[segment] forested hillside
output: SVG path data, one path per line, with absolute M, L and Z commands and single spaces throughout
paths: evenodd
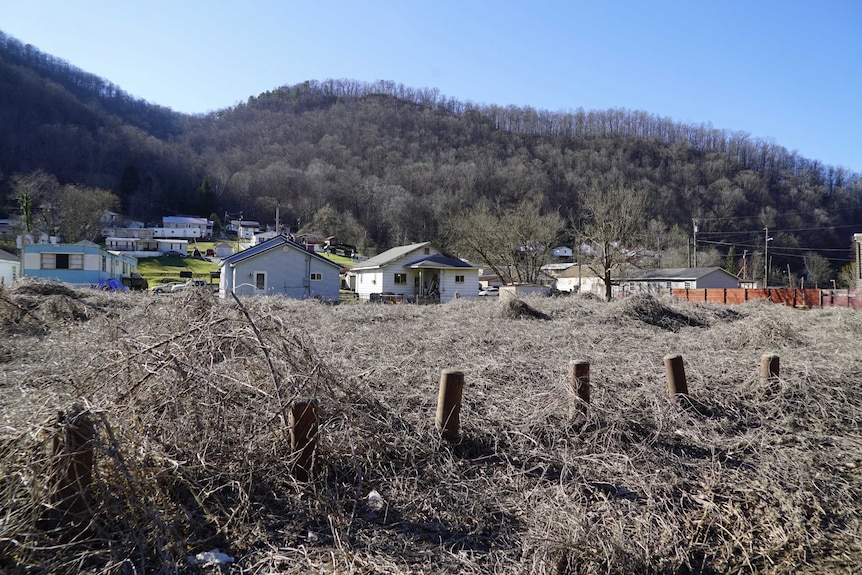
M 703 125 L 687 125 L 644 112 L 624 110 L 549 112 L 529 108 L 477 105 L 448 98 L 431 89 L 415 89 L 391 82 L 365 83 L 347 80 L 311 82 L 274 89 L 228 109 L 200 116 L 187 116 L 132 98 L 114 85 L 4 35 L 0 38 L 0 171 L 7 177 L 1 184 L 6 214 L 15 210 L 8 175 L 43 168 L 65 182 L 79 182 L 111 189 L 121 198 L 126 215 L 148 220 L 179 211 L 204 215 L 243 212 L 245 218 L 272 223 L 278 205 L 283 223 L 337 235 L 352 243 L 379 248 L 417 240 L 441 240 L 446 220 L 484 200 L 511 206 L 525 198 L 535 198 L 546 212 L 556 211 L 577 229 L 580 197 L 592 186 L 641 190 L 649 196 L 649 212 L 642 225 L 651 232 L 649 250 L 687 245 L 696 219 L 700 249 L 724 257 L 733 245 L 735 257 L 762 249 L 766 226 L 773 241 L 769 252 L 799 269 L 803 253 L 817 249 L 837 266 L 848 260 L 851 233 L 862 231 L 862 182 L 860 175 L 788 152 L 778 143 Z

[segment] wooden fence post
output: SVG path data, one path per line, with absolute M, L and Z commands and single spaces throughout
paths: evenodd
M 569 362 L 568 371 L 568 376 L 570 385 L 580 399 L 586 404 L 590 403 L 591 386 L 590 385 L 590 362 L 577 360 Z M 586 405 L 580 406 L 584 412 L 586 409 Z
M 760 359 L 760 379 L 762 384 L 768 384 L 774 382 L 778 379 L 780 372 L 780 359 L 778 355 L 774 354 L 763 354 Z
M 292 472 L 297 481 L 308 481 L 312 476 L 313 472 L 318 430 L 317 400 L 311 399 L 302 401 L 296 401 L 291 404 L 289 421 L 291 441 L 291 457 L 294 458 L 292 466 Z
M 441 436 L 450 443 L 458 442 L 460 427 L 460 413 L 464 381 L 464 374 L 460 371 L 447 369 L 441 372 L 436 417 L 436 428 L 441 431 Z
M 678 354 L 670 354 L 663 357 L 664 361 L 669 393 L 674 394 L 688 394 L 687 384 L 682 356 Z
M 57 490 L 54 496 L 56 506 L 63 514 L 82 515 L 90 508 L 90 499 L 89 488 L 92 482 L 92 477 L 94 460 L 93 443 L 95 436 L 95 428 L 88 411 L 78 404 L 74 404 L 70 415 L 60 413 L 59 422 L 62 429 L 62 437 L 54 436 L 52 453 L 56 461 Z

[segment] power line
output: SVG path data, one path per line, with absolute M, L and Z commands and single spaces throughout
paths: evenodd
M 771 229 L 771 233 L 784 233 L 804 231 L 822 231 L 846 228 L 860 228 L 862 225 L 856 224 L 845 224 L 847 225 L 827 226 L 820 226 L 804 228 Z M 699 231 L 699 235 L 731 235 L 754 234 L 760 234 L 764 230 L 761 229 L 757 230 L 735 231 L 721 232 L 723 231 Z

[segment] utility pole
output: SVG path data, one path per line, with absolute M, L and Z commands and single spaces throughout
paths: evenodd
M 697 258 L 697 241 L 698 225 L 698 221 L 695 217 L 693 220 L 692 218 L 693 226 L 693 237 L 694 241 L 693 258 L 693 267 L 698 267 Z
M 768 227 L 765 227 L 764 259 L 764 288 L 768 287 L 768 273 L 769 269 L 768 246 L 768 242 L 774 238 L 770 238 L 768 232 Z

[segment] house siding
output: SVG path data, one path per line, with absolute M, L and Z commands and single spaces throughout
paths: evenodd
M 441 302 L 445 301 L 449 301 L 456 298 L 461 298 L 473 300 L 478 299 L 478 289 L 479 285 L 478 276 L 478 269 L 474 268 L 465 268 L 462 270 L 441 270 L 440 279 L 440 296 Z M 464 276 L 464 283 L 456 283 L 456 276 Z
M 282 295 L 296 299 L 319 298 L 325 301 L 338 301 L 340 282 L 339 268 L 321 260 L 304 250 L 283 244 L 261 253 L 225 266 L 221 270 L 219 289 L 219 295 L 224 298 L 232 291 L 237 295 Z M 265 273 L 267 283 L 262 291 L 254 285 L 257 273 Z M 320 274 L 321 280 L 310 280 L 310 274 Z
M 0 285 L 10 286 L 10 285 L 21 276 L 20 262 L 8 260 L 0 260 Z
M 43 245 L 28 245 L 24 249 L 24 266 L 23 275 L 46 279 L 53 279 L 73 284 L 91 285 L 98 284 L 101 280 L 120 279 L 137 270 L 137 259 L 124 254 L 114 254 L 92 245 L 69 244 Z M 79 254 L 83 256 L 83 269 L 42 269 L 42 254 Z M 103 257 L 105 261 L 104 270 L 102 265 Z
M 417 248 L 406 253 L 400 257 L 387 263 L 378 269 L 353 268 L 356 276 L 355 291 L 360 299 L 370 299 L 372 294 L 393 294 L 407 297 L 426 296 L 432 288 L 430 277 L 437 276 L 438 281 L 436 288 L 441 302 L 449 301 L 455 298 L 455 292 L 459 297 L 474 299 L 478 298 L 479 282 L 478 269 L 473 267 L 449 268 L 424 267 L 419 269 L 405 267 L 420 258 L 428 256 L 443 255 L 440 251 L 429 245 L 421 244 Z M 395 284 L 395 274 L 406 274 L 406 283 Z M 465 275 L 464 283 L 455 283 L 455 275 Z M 417 281 L 421 281 L 418 288 Z

